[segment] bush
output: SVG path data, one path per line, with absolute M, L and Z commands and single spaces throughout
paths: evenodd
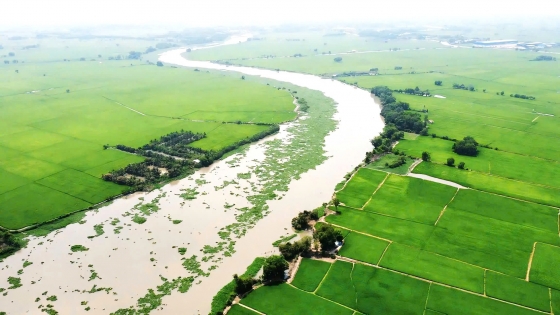
M 313 233 L 313 238 L 319 241 L 321 245 L 322 250 L 324 251 L 335 247 L 335 241 L 342 241 L 343 237 L 341 232 L 330 225 L 323 224 Z
M 293 243 L 293 244 L 289 242 L 284 244 L 279 244 L 279 250 L 284 258 L 289 261 L 293 260 L 293 259 L 299 255 L 307 252 L 310 250 L 312 241 L 311 237 L 307 236 L 300 240 Z
M 283 257 L 279 255 L 273 255 L 265 259 L 263 270 L 263 280 L 268 281 L 283 280 L 284 276 L 284 272 L 289 266 L 287 261 Z
M 458 165 L 459 170 L 460 169 L 464 169 L 465 167 L 465 163 L 464 162 L 460 162 Z
M 453 145 L 452 150 L 456 153 L 460 155 L 472 156 L 476 156 L 478 153 L 478 144 L 475 139 L 469 136 L 468 136 L 463 139 L 464 140 L 458 141 Z
M 429 152 L 424 151 L 423 153 L 422 151 L 422 160 L 428 162 L 431 160 L 431 157 Z
M 446 165 L 450 166 L 454 166 L 454 162 L 455 162 L 454 158 L 448 158 L 446 164 Z
M 337 62 L 341 62 L 342 60 L 342 58 L 341 57 L 338 57 L 334 58 L 334 61 Z
M 235 286 L 235 293 L 239 295 L 243 295 L 251 290 L 253 285 L 257 282 L 256 280 L 249 276 L 244 276 L 238 277 L 237 273 L 232 277 L 234 278 Z
M 318 215 L 318 211 L 309 211 L 305 210 L 307 211 L 300 212 L 296 217 L 292 219 L 292 227 L 296 230 L 306 230 L 309 226 L 308 222 L 311 220 L 318 220 L 319 216 Z

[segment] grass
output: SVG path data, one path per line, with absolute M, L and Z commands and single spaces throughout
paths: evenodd
M 364 211 L 375 213 L 379 213 L 393 217 L 412 221 L 425 224 L 434 224 L 445 206 L 452 198 L 456 191 L 456 189 L 452 187 L 416 178 L 393 175 L 389 175 L 383 186 L 379 189 L 373 199 L 364 207 Z
M 538 312 L 522 308 L 502 302 L 474 295 L 450 288 L 444 287 L 433 283 L 430 289 L 430 293 L 427 302 L 427 309 L 445 314 L 463 315 L 472 314 L 490 315 L 499 314 L 518 314 L 520 315 L 539 314 Z
M 323 261 L 303 258 L 301 262 L 292 284 L 293 285 L 298 288 L 305 291 L 312 292 L 316 289 L 320 282 L 322 281 L 332 264 Z
M 142 158 L 114 150 L 102 150 L 104 144 L 138 147 L 162 135 L 183 129 L 207 134 L 206 138 L 191 145 L 207 150 L 218 150 L 265 130 L 267 126 L 248 124 L 225 124 L 221 122 L 261 123 L 276 124 L 295 118 L 293 99 L 287 91 L 276 89 L 254 80 L 242 80 L 228 73 L 214 72 L 197 72 L 167 67 L 150 66 L 137 60 L 113 61 L 105 60 L 110 55 L 101 50 L 114 51 L 111 47 L 101 43 L 91 58 L 98 59 L 97 54 L 103 54 L 102 60 L 63 62 L 70 55 L 76 53 L 87 55 L 82 48 L 91 44 L 87 41 L 70 40 L 63 43 L 53 38 L 33 52 L 18 52 L 18 58 L 30 57 L 25 64 L 17 64 L 17 74 L 11 65 L 1 65 L 0 80 L 10 83 L 0 87 L 1 106 L 0 159 L 0 225 L 12 230 L 56 218 L 61 215 L 84 208 L 121 193 L 128 188 L 100 180 L 102 174 L 142 160 Z M 131 45 L 150 45 L 139 41 Z M 125 107 L 126 106 L 144 114 L 139 114 Z M 72 49 L 60 49 L 66 45 Z M 29 196 L 22 202 L 23 195 Z M 214 91 L 219 87 L 220 93 Z
M 211 307 L 211 314 L 216 314 L 224 310 L 228 303 L 232 301 L 235 296 L 235 282 L 232 280 L 226 285 L 213 297 Z M 247 268 L 243 276 L 255 277 L 256 275 L 262 267 L 265 259 L 261 257 L 257 257 Z M 181 252 L 181 249 L 178 250 Z
M 353 265 L 349 263 L 337 261 L 333 266 L 317 292 L 318 295 L 354 308 L 363 313 L 368 314 L 384 313 L 407 314 L 421 313 L 424 308 L 424 302 L 427 297 L 429 284 L 425 282 L 389 271 L 370 267 L 359 264 Z
M 351 232 L 344 238 L 344 244 L 339 252 L 339 255 L 353 259 L 373 264 L 377 264 L 383 253 L 389 244 L 389 242 L 364 235 L 359 233 Z
M 484 293 L 484 269 L 426 251 L 419 249 L 396 243 L 392 243 L 381 260 L 380 265 L 387 268 L 433 281 L 479 293 Z
M 390 165 L 398 160 L 399 156 L 392 154 L 388 154 L 375 161 L 367 165 L 366 168 L 371 169 L 392 173 L 403 175 L 407 174 L 410 167 L 414 162 L 414 159 L 406 158 L 406 163 L 400 166 L 393 168 L 386 166 L 386 163 Z
M 326 300 L 314 295 L 297 289 L 285 284 L 262 287 L 252 293 L 241 301 L 241 303 L 266 314 L 308 314 L 311 309 L 314 313 L 321 314 L 332 314 L 351 315 L 354 311 Z
M 559 207 L 560 203 L 557 196 L 560 191 L 559 189 L 517 181 L 501 177 L 493 176 L 478 172 L 461 170 L 447 166 L 430 163 L 421 163 L 414 169 L 414 173 L 423 174 L 444 179 L 469 187 L 476 189 L 539 203 Z
M 549 289 L 546 287 L 519 279 L 501 274 L 491 271 L 487 271 L 486 276 L 486 293 L 488 296 L 533 308 L 546 312 L 550 312 L 551 308 L 550 304 Z
M 350 209 L 338 206 L 343 215 L 332 215 L 326 217 L 326 222 L 342 226 L 348 229 L 353 230 L 391 240 L 412 246 L 420 247 L 424 246 L 426 242 L 430 237 L 435 228 L 431 226 L 410 221 L 385 216 L 364 211 Z
M 431 137 L 419 137 L 415 140 L 406 140 L 400 141 L 396 148 L 410 155 L 420 158 L 423 151 L 428 151 L 434 163 L 442 164 L 446 163 L 447 158 L 451 157 L 455 159 L 455 163 L 464 162 L 466 167 L 475 171 L 521 181 L 560 188 L 560 165 L 558 161 L 545 160 L 540 158 L 484 148 L 479 148 L 479 153 L 477 157 L 463 156 L 457 154 L 452 151 L 453 142 Z
M 560 277 L 559 273 L 560 263 L 560 247 L 551 245 L 549 244 L 537 243 L 535 249 L 533 260 L 531 266 L 529 277 L 530 281 L 536 283 L 560 290 Z
M 259 314 L 245 307 L 235 304 L 236 305 L 232 305 L 227 314 L 232 315 L 246 315 Z
M 361 208 L 369 199 L 373 193 L 386 176 L 385 173 L 362 168 L 352 177 L 352 178 L 341 191 L 337 193 L 337 198 L 346 206 L 357 208 Z

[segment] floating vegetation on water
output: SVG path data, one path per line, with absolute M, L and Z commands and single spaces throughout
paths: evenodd
M 179 254 L 184 255 L 186 253 L 187 249 L 188 248 L 182 247 L 178 248 L 178 250 Z
M 296 237 L 297 237 L 297 234 L 293 234 L 291 235 L 285 236 L 274 242 L 271 244 L 275 247 L 278 247 L 280 244 L 285 243 L 291 240 Z
M 57 301 L 57 296 L 55 295 L 54 295 L 47 297 L 46 300 L 54 302 L 55 301 Z
M 144 217 L 140 216 L 136 214 L 132 219 L 132 221 L 138 224 L 142 224 L 146 222 L 148 220 Z
M 186 200 L 194 200 L 199 193 L 197 192 L 195 188 L 186 188 L 188 189 L 183 189 L 181 190 L 185 192 L 179 195 L 181 197 Z
M 234 204 L 230 204 L 227 202 L 224 204 L 224 208 L 228 209 L 236 205 Z
M 89 281 L 91 281 L 97 279 L 101 279 L 98 275 L 98 274 L 94 269 L 90 270 L 90 276 L 88 280 Z
M 204 179 L 202 177 L 201 179 L 197 179 L 196 178 L 195 183 L 200 186 L 208 183 L 209 182 Z
M 239 184 L 238 182 L 234 180 L 228 181 L 229 180 L 224 180 L 223 184 L 219 186 L 214 186 L 216 192 L 217 191 L 223 189 L 228 186 L 233 184 L 237 185 Z
M 18 288 L 22 286 L 21 281 L 21 279 L 17 277 L 9 277 L 7 281 L 10 285 L 8 288 L 9 289 L 14 289 Z
M 72 252 L 78 252 L 87 251 L 90 249 L 82 245 L 72 245 L 70 249 L 71 249 Z
M 87 293 L 86 292 L 91 294 L 96 293 L 101 291 L 105 291 L 108 294 L 114 289 L 112 288 L 99 287 L 99 289 L 96 284 L 94 284 L 92 288 L 88 291 L 85 291 L 84 289 L 83 293 Z
M 120 232 L 123 228 L 122 226 L 118 226 L 116 227 L 115 227 L 113 231 L 115 235 L 116 234 L 120 234 Z
M 94 225 L 94 230 L 96 233 L 96 235 L 92 236 L 88 236 L 88 238 L 92 238 L 97 237 L 105 233 L 103 228 L 104 228 L 103 224 L 96 224 L 98 225 Z
M 113 218 L 113 220 L 109 223 L 114 226 L 115 226 L 121 221 L 117 218 Z
M 181 220 L 172 220 L 172 223 L 175 224 L 179 224 L 183 221 Z
M 251 173 L 249 172 L 245 173 L 238 173 L 237 176 L 239 179 L 245 179 L 247 180 L 251 178 Z

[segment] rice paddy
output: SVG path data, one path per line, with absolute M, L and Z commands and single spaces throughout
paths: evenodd
M 335 63 L 332 55 L 309 52 L 302 57 L 241 58 L 243 45 L 213 52 L 212 59 L 237 64 L 310 73 L 332 77 L 366 89 L 381 85 L 396 89 L 420 87 L 443 97 L 424 97 L 395 93 L 396 100 L 409 103 L 413 110 L 424 111 L 430 121 L 427 136 L 407 134 L 394 148 L 408 157 L 406 164 L 395 169 L 388 167 L 395 155 L 385 155 L 361 167 L 347 182 L 337 185 L 338 213 L 326 216 L 326 223 L 349 231 L 334 263 L 314 294 L 363 314 L 533 314 L 558 312 L 560 308 L 560 286 L 558 273 L 560 257 L 559 218 L 559 143 L 557 78 L 560 69 L 557 63 L 546 65 L 529 62 L 536 53 L 486 49 L 436 49 L 423 40 L 414 43 L 424 49 L 409 49 L 370 53 L 364 48 L 363 38 L 357 37 L 354 44 L 360 54 L 340 54 L 352 39 L 335 39 L 342 47 L 331 52 L 343 60 Z M 480 145 L 477 157 L 458 155 L 452 151 L 453 141 L 467 136 L 474 137 Z M 414 166 L 413 173 L 435 177 L 434 181 L 407 176 L 413 161 L 421 158 L 424 151 L 430 153 L 431 159 Z M 317 278 L 324 271 L 301 269 L 295 275 L 296 279 L 312 274 Z M 288 51 L 308 49 L 309 41 L 301 44 L 293 43 L 282 47 Z M 278 38 L 249 43 L 255 55 L 267 40 L 278 42 Z M 454 82 L 475 86 L 473 92 L 451 88 Z M 535 95 L 537 100 L 526 100 L 510 97 L 514 93 Z M 346 75 L 350 72 L 369 72 L 370 68 L 378 68 L 377 75 Z M 439 178 L 465 186 L 459 189 L 440 183 Z M 455 167 L 444 165 L 449 157 L 455 159 Z M 204 52 L 198 52 L 195 57 L 205 59 Z M 443 80 L 443 86 L 434 85 L 435 80 Z M 461 162 L 465 162 L 465 170 L 456 167 Z M 328 47 L 331 38 L 322 37 Z M 251 294 L 268 290 L 266 286 Z
M 17 57 L 26 59 L 26 63 L 1 65 L 0 79 L 5 83 L 0 90 L 0 177 L 0 227 L 16 229 L 54 219 L 77 210 L 85 209 L 129 190 L 129 187 L 103 181 L 100 175 L 143 160 L 142 157 L 111 149 L 104 150 L 104 145 L 123 144 L 132 147 L 138 147 L 167 133 L 183 130 L 206 133 L 207 137 L 191 145 L 206 150 L 218 150 L 261 132 L 268 128 L 265 124 L 277 124 L 295 118 L 293 99 L 289 92 L 229 74 L 154 66 L 139 60 L 108 60 L 104 57 L 115 50 L 101 40 L 97 47 L 89 47 L 90 42 L 71 41 L 64 43 L 72 48 L 62 52 L 59 41 L 51 40 L 35 50 L 24 52 Z M 78 56 L 87 57 L 86 47 L 96 51 L 95 55 L 80 62 Z M 127 49 L 131 46 L 149 44 L 132 41 L 120 49 Z

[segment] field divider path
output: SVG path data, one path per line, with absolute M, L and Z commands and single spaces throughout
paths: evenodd
M 550 308 L 551 312 L 549 313 L 554 314 L 552 303 L 552 289 L 550 288 L 548 288 L 549 294 Z
M 147 115 L 141 112 L 136 110 L 121 103 L 111 99 L 104 96 L 102 96 L 102 97 L 119 105 L 130 110 L 139 114 L 143 116 L 147 116 Z
M 433 281 L 428 279 L 413 275 L 402 272 L 392 269 L 357 260 L 344 257 L 340 256 L 337 256 L 337 260 L 345 261 L 351 263 L 355 263 L 360 264 L 371 267 L 384 270 L 402 275 L 408 277 L 432 284 L 433 283 L 452 289 L 453 289 L 467 293 L 497 301 L 518 307 L 526 309 L 544 314 L 550 314 L 550 313 L 523 305 L 514 303 L 496 298 L 479 293 L 471 291 L 450 285 L 439 282 Z
M 363 210 L 367 205 L 373 198 L 373 197 L 377 191 L 381 188 L 387 179 L 390 175 L 390 173 L 387 173 L 386 177 L 383 180 L 378 186 L 374 192 L 372 194 L 368 200 L 360 209 L 361 210 Z
M 532 251 L 530 256 L 529 259 L 526 276 L 525 281 L 529 281 L 530 272 L 534 255 L 536 248 L 536 246 L 537 242 L 534 242 Z
M 389 243 L 384 250 L 377 263 L 377 265 L 381 265 L 380 264 L 383 258 L 389 247 L 392 243 L 392 241 L 390 242 Z
M 259 311 L 243 304 L 239 303 L 237 303 L 238 305 L 254 312 L 259 314 L 266 315 L 266 314 Z
M 311 294 L 316 296 L 324 300 L 338 305 L 347 309 L 351 310 L 355 312 L 359 312 L 355 309 L 351 308 L 347 306 L 326 298 L 321 296 L 314 293 L 308 292 L 298 288 L 291 284 L 287 284 L 297 290 L 298 290 L 307 294 Z
M 437 226 L 437 224 L 443 215 L 447 208 L 449 204 L 451 204 L 458 193 L 460 189 L 461 188 L 457 188 L 456 192 L 455 193 L 451 199 L 444 207 L 440 213 L 440 214 L 437 219 L 435 223 L 434 222 L 434 226 Z
M 484 273 L 483 277 L 484 275 L 483 282 L 483 295 L 486 296 L 487 296 L 486 292 L 486 288 L 487 274 L 487 270 L 489 269 L 484 269 Z
M 427 297 L 426 298 L 425 305 L 424 309 L 423 314 L 425 314 L 428 304 L 428 302 L 430 294 L 431 286 L 433 283 L 434 282 L 430 282 L 428 289 Z
M 319 289 L 323 282 L 326 278 L 331 269 L 334 264 L 335 263 L 331 263 L 331 266 L 330 264 L 329 268 L 325 274 L 320 282 L 312 293 L 315 294 L 318 290 Z
M 355 300 L 356 308 L 358 308 L 358 292 L 354 283 L 353 278 L 353 272 L 355 267 L 355 263 L 352 263 L 352 269 L 350 274 L 350 278 L 355 292 Z
M 377 236 L 373 235 L 363 232 L 346 228 L 346 227 L 331 223 L 327 222 L 326 223 L 335 227 L 341 228 L 352 232 L 364 235 L 381 240 L 392 243 L 394 241 L 387 239 Z

